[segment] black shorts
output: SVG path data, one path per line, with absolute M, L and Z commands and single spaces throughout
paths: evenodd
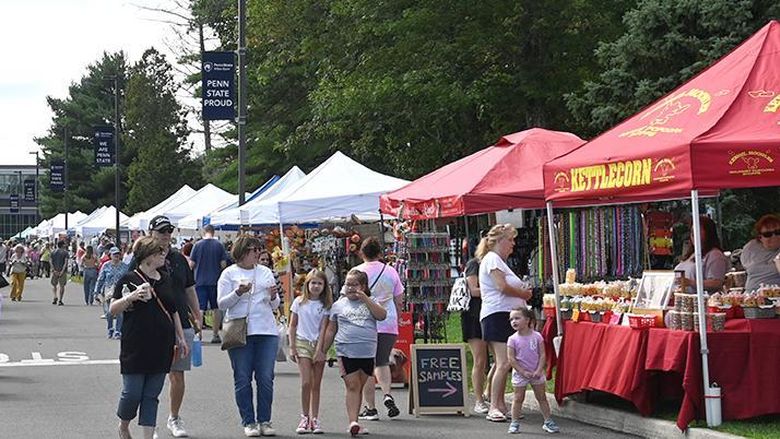
M 497 342 L 506 343 L 508 339 L 515 331 L 511 326 L 509 319 L 509 312 L 497 312 L 489 315 L 481 320 L 482 335 L 482 339 L 489 342 Z
M 398 336 L 396 334 L 378 333 L 377 342 L 377 350 L 375 358 L 375 366 L 388 366 L 390 363 L 390 355 Z
M 479 316 L 481 308 L 481 299 L 479 298 L 472 297 L 470 301 L 469 309 L 461 314 L 461 325 L 463 341 L 467 342 L 472 339 L 482 339 L 482 330 Z
M 373 376 L 374 370 L 374 358 L 351 358 L 340 356 L 339 359 L 339 365 L 342 378 L 357 371 L 362 371 L 369 376 Z

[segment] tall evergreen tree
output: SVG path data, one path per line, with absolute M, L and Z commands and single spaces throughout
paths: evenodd
M 87 67 L 87 72 L 78 83 L 73 83 L 69 88 L 67 97 L 63 98 L 47 97 L 47 102 L 53 113 L 52 124 L 46 136 L 34 139 L 40 145 L 43 154 L 42 165 L 46 170 L 53 161 L 65 160 L 64 144 L 67 139 L 68 151 L 67 159 L 69 182 L 68 195 L 51 192 L 47 184 L 41 184 L 40 210 L 45 219 L 60 212 L 80 210 L 87 213 L 102 205 L 114 205 L 114 168 L 97 168 L 94 163 L 93 127 L 97 125 L 114 125 L 114 94 L 112 77 L 117 77 L 120 96 L 120 115 L 124 90 L 124 83 L 126 60 L 123 52 L 111 54 L 104 53 L 101 59 Z M 120 149 L 120 163 L 125 164 L 134 159 L 134 150 Z M 124 185 L 120 193 L 126 193 Z M 120 169 L 124 174 L 125 167 Z
M 190 157 L 191 147 L 185 143 L 188 132 L 184 111 L 175 98 L 177 86 L 173 79 L 172 68 L 163 55 L 154 49 L 150 49 L 145 52 L 140 60 L 131 67 L 127 87 L 126 112 L 126 143 L 128 148 L 137 152 L 137 158 L 129 167 L 129 190 L 127 208 L 130 213 L 144 210 L 160 202 L 184 184 L 196 186 L 200 185 L 200 169 Z

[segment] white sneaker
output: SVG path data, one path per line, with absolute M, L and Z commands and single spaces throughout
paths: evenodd
M 473 411 L 474 413 L 479 414 L 486 414 L 489 412 L 489 408 L 490 408 L 489 404 L 485 402 L 481 402 L 477 401 L 474 406 Z
M 264 422 L 259 424 L 260 431 L 262 436 L 275 436 L 276 434 L 275 430 L 272 427 L 272 426 L 271 422 Z
M 153 433 L 153 439 L 159 439 L 158 432 L 157 433 L 157 429 L 155 426 Z
M 261 433 L 260 428 L 258 424 L 250 424 L 245 426 L 244 427 L 244 432 L 245 436 L 250 437 L 260 437 Z
M 187 433 L 183 426 L 183 420 L 179 417 L 174 418 L 169 416 L 167 423 L 167 427 L 173 437 L 179 438 L 188 437 Z

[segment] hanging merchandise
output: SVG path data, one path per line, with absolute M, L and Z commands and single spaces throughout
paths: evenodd
M 573 269 L 579 281 L 589 281 L 633 277 L 640 277 L 643 270 L 644 233 L 642 217 L 638 206 L 610 206 L 564 211 L 556 216 L 556 240 L 558 244 L 558 266 Z M 548 231 L 546 227 L 546 220 L 537 222 L 537 234 L 539 238 L 536 257 L 531 264 L 537 268 L 536 278 L 545 279 L 551 273 Z

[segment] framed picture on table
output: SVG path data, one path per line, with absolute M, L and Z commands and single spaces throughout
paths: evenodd
M 638 309 L 651 309 L 662 310 L 667 307 L 672 295 L 673 287 L 675 283 L 675 272 L 671 270 L 649 270 L 644 271 L 640 282 L 638 292 L 634 302 L 631 308 Z

